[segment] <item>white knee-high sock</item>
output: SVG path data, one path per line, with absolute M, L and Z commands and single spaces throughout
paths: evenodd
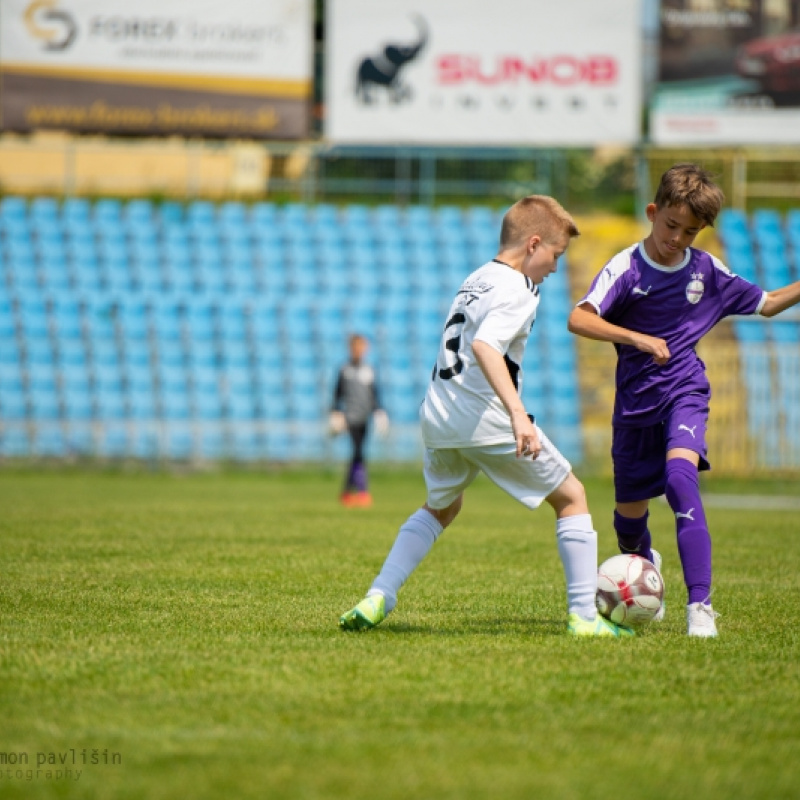
M 595 597 L 597 586 L 597 535 L 592 526 L 591 514 L 582 514 L 557 519 L 556 532 L 558 548 L 566 578 L 568 606 L 569 613 L 576 613 L 585 619 L 591 620 L 596 617 Z
M 420 508 L 403 524 L 379 574 L 375 579 L 367 595 L 382 594 L 385 599 L 385 606 L 387 615 L 395 606 L 397 601 L 397 593 L 413 571 L 428 553 L 443 530 L 441 524 L 427 510 Z

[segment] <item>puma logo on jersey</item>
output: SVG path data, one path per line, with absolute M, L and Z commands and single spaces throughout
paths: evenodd
M 644 296 L 648 295 L 652 287 L 653 286 L 649 285 L 646 290 L 642 289 L 637 286 L 632 289 L 632 293 Z
M 684 430 L 690 433 L 693 439 L 696 438 L 695 435 L 695 430 L 697 426 L 698 425 L 696 425 L 691 428 L 683 424 L 678 425 L 678 430 Z
M 687 519 L 691 521 L 695 521 L 692 515 L 695 508 L 691 508 L 688 512 L 684 513 L 680 512 L 676 512 L 675 515 L 676 519 L 680 519 L 683 518 Z

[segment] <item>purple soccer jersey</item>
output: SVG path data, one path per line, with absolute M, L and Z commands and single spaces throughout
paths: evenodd
M 620 252 L 609 261 L 593 281 L 588 292 L 579 303 L 590 303 L 602 318 L 613 324 L 665 340 L 672 356 L 664 366 L 656 364 L 652 356 L 631 346 L 614 344 L 618 355 L 613 425 L 621 427 L 641 427 L 663 422 L 674 399 L 694 391 L 710 396 L 710 388 L 703 363 L 694 350 L 697 344 L 724 316 L 758 314 L 766 296 L 761 288 L 730 272 L 722 262 L 704 251 L 688 248 L 681 263 L 673 267 L 659 265 L 649 258 L 640 243 Z

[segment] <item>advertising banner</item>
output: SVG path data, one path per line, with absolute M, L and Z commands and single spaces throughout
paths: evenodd
M 326 6 L 325 135 L 332 143 L 496 145 L 569 145 L 632 144 L 640 139 L 641 51 L 639 16 L 640 0 L 559 0 L 494 0 L 488 3 L 483 0 L 328 0 Z
M 312 0 L 273 0 L 269 2 L 190 0 L 139 0 L 132 4 L 123 0 L 1 0 L 0 5 L 0 109 L 2 129 L 22 132 L 39 129 L 135 134 L 170 134 L 268 138 L 302 138 L 308 135 L 312 80 Z
M 800 144 L 800 0 L 703 0 L 662 0 L 660 26 L 660 77 L 651 103 L 650 132 L 653 142 L 663 145 L 702 144 Z

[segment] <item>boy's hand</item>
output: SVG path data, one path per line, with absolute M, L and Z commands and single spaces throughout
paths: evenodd
M 329 431 L 331 435 L 337 435 L 343 433 L 347 428 L 346 416 L 340 411 L 331 411 L 329 417 Z
M 379 409 L 373 412 L 373 420 L 375 425 L 376 433 L 382 437 L 388 433 L 389 427 L 389 419 L 387 414 L 383 409 Z
M 659 338 L 637 333 L 634 343 L 637 349 L 643 352 L 651 354 L 656 364 L 661 365 L 666 364 L 671 355 L 665 340 Z
M 541 445 L 535 425 L 531 421 L 527 414 L 523 411 L 515 412 L 511 415 L 511 423 L 516 442 L 516 455 L 518 458 L 522 456 L 529 457 L 536 460 L 541 450 Z

